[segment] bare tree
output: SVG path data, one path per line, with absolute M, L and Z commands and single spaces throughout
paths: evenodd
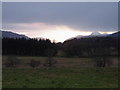
M 106 57 L 108 57 L 110 52 L 108 48 L 100 47 L 96 47 L 98 48 L 94 48 L 92 54 L 94 58 L 95 62 L 95 66 L 100 67 L 104 67 L 109 66 L 113 63 Z
M 45 62 L 44 65 L 46 67 L 54 67 L 57 62 L 57 61 L 50 57 L 48 57 Z
M 19 59 L 17 57 L 13 56 L 8 56 L 5 62 L 5 66 L 8 67 L 16 67 L 19 63 Z
M 46 52 L 47 58 L 44 64 L 43 65 L 43 66 L 51 68 L 50 67 L 56 66 L 54 65 L 58 62 L 57 61 L 53 59 L 53 58 L 55 51 L 52 49 L 47 49 Z
M 40 65 L 40 61 L 32 60 L 31 60 L 29 64 L 30 66 L 34 68 L 39 66 Z

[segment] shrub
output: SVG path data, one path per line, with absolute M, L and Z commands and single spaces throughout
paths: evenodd
M 95 59 L 95 66 L 98 67 L 105 67 L 106 64 L 105 59 L 101 58 L 102 57 L 98 57 L 96 58 Z
M 30 64 L 30 66 L 34 68 L 39 66 L 40 65 L 40 61 L 32 60 L 31 60 L 29 64 Z
M 105 57 L 98 57 L 96 58 L 95 59 L 95 66 L 98 67 L 104 67 L 108 66 L 109 67 L 113 64 L 111 60 L 110 60 Z
M 51 57 L 48 57 L 43 65 L 46 67 L 51 67 L 56 66 L 54 65 L 58 62 Z
M 13 56 L 8 56 L 8 57 L 5 62 L 5 66 L 8 67 L 16 67 L 19 63 L 19 59 L 17 57 Z

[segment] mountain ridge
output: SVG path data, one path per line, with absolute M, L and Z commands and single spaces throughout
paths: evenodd
M 120 37 L 120 31 L 117 31 L 117 32 L 110 34 L 102 34 L 98 32 L 93 32 L 89 35 L 84 36 L 82 35 L 77 35 L 76 37 L 72 37 L 68 39 L 67 40 L 70 40 L 76 38 L 76 39 L 85 38 L 98 37 L 118 37 L 116 36 Z M 65 40 L 65 41 L 66 41 L 66 40 Z
M 9 31 L 2 31 L 2 38 L 24 38 L 28 39 L 29 37 L 23 34 L 20 34 Z
M 110 34 L 102 34 L 98 32 L 93 32 L 89 35 L 84 36 L 82 35 L 78 35 L 74 37 L 72 37 L 68 39 L 67 40 L 70 40 L 76 38 L 76 39 L 85 38 L 98 37 L 115 37 L 119 36 L 120 38 L 120 31 Z M 25 36 L 27 35 L 15 33 L 11 31 L 4 31 L 0 30 L 2 33 L 2 38 L 26 38 L 27 39 L 31 37 Z M 39 37 L 38 39 L 40 39 Z M 0 37 L 1 37 L 1 36 L 0 35 Z M 65 40 L 65 41 L 66 41 L 66 40 Z
M 109 37 L 120 37 L 120 31 L 119 31 L 117 32 L 116 32 L 112 34 L 109 35 Z
M 104 37 L 110 35 L 108 34 L 102 34 L 98 32 L 93 32 L 89 35 L 84 36 L 82 35 L 78 35 L 75 37 L 69 38 L 68 41 L 69 39 L 78 38 L 76 39 L 84 38 L 97 37 Z

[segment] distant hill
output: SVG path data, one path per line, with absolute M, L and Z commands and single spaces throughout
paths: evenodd
M 102 34 L 98 32 L 92 32 L 91 35 L 88 36 L 101 36 Z
M 89 34 L 90 37 L 98 36 L 99 37 L 108 36 L 110 34 L 102 34 L 98 32 L 92 32 L 90 36 Z
M 66 40 L 70 40 L 76 38 L 78 39 L 83 38 L 84 38 L 97 37 L 104 37 L 110 35 L 108 34 L 102 34 L 98 32 L 93 32 L 89 35 L 84 36 L 82 35 L 78 35 L 75 37 L 73 37 Z
M 75 38 L 77 39 L 84 38 L 99 37 L 120 37 L 120 31 L 110 34 L 102 34 L 98 32 L 93 32 L 89 35 L 85 36 L 79 35 L 78 36 L 67 39 L 67 40 L 71 40 Z
M 120 31 L 119 31 L 117 32 L 116 32 L 112 34 L 109 35 L 109 37 L 120 37 Z
M 28 39 L 29 37 L 25 35 L 21 34 L 13 33 L 15 32 L 6 31 L 2 31 L 2 37 L 5 38 L 24 38 Z
M 89 35 L 85 36 L 79 35 L 74 38 L 80 39 L 78 38 L 84 38 L 97 37 L 104 37 L 110 35 L 108 34 L 102 34 L 98 32 L 93 32 Z

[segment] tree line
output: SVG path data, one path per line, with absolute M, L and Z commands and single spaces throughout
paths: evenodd
M 67 54 L 65 55 L 69 57 L 74 56 L 79 56 L 77 57 L 86 56 L 91 56 L 95 57 L 96 55 L 96 57 L 101 56 L 111 56 L 120 54 L 118 53 L 120 50 L 119 46 L 120 44 L 120 38 L 116 37 L 92 37 L 90 38 L 83 38 L 79 39 L 73 38 L 75 39 L 65 41 L 63 44 L 63 51 Z
M 93 37 L 89 38 L 82 38 L 78 39 L 74 38 L 75 39 L 68 40 L 62 43 L 56 43 L 52 42 L 48 39 L 35 39 L 15 38 L 17 39 L 9 38 L 3 38 L 2 41 L 2 51 L 3 55 L 20 55 L 37 56 L 57 56 L 57 55 L 61 50 L 61 56 L 70 57 L 74 57 L 91 56 L 97 57 L 100 56 L 105 56 L 118 55 L 120 50 L 119 46 L 120 44 L 119 38 L 113 37 Z
M 55 55 L 57 52 L 57 48 L 55 43 L 50 43 L 52 42 L 48 39 L 38 39 L 40 40 L 36 39 L 31 39 L 19 38 L 13 39 L 15 38 L 3 38 L 2 41 L 2 54 L 5 55 L 21 55 L 26 56 L 24 55 L 33 56 L 47 56 L 47 54 L 51 49 L 51 52 L 54 52 L 51 54 Z

